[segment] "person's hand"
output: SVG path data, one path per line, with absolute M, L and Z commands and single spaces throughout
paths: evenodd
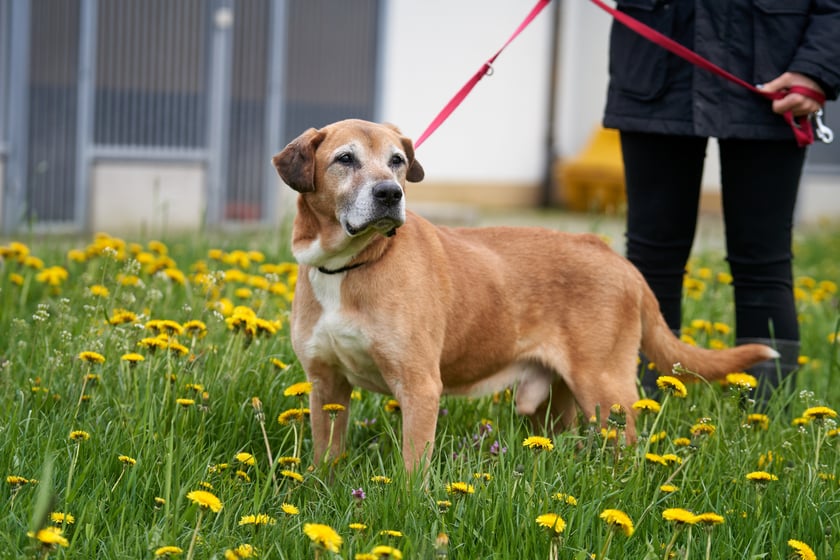
M 791 93 L 782 98 L 773 101 L 772 108 L 775 113 L 782 114 L 792 110 L 793 115 L 798 117 L 816 112 L 821 106 L 817 101 L 801 94 Z M 780 91 L 795 85 L 802 86 L 824 93 L 821 87 L 813 80 L 807 76 L 794 72 L 786 72 L 775 79 L 760 86 L 763 91 L 772 92 Z

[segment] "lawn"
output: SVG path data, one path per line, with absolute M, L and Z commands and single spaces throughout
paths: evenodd
M 796 292 L 802 330 L 802 358 L 795 391 L 776 394 L 766 410 L 756 410 L 742 376 L 720 385 L 694 383 L 640 403 L 642 439 L 635 447 L 622 444 L 621 414 L 614 410 L 607 430 L 585 418 L 578 429 L 558 435 L 537 433 L 514 413 L 511 390 L 482 399 L 443 398 L 435 455 L 426 480 L 406 476 L 401 465 L 399 404 L 387 396 L 355 391 L 350 413 L 349 450 L 335 465 L 312 465 L 305 377 L 289 345 L 288 318 L 297 273 L 282 234 L 211 236 L 196 242 L 182 236 L 164 240 L 122 239 L 103 234 L 85 240 L 27 239 L 0 242 L 3 264 L 0 273 L 0 468 L 6 512 L 0 520 L 0 558 L 273 558 L 485 558 L 840 558 L 840 467 L 836 416 L 840 395 L 837 331 L 840 227 L 830 226 L 796 236 Z M 693 259 L 686 280 L 685 338 L 705 347 L 733 344 L 731 288 L 722 255 L 704 252 Z

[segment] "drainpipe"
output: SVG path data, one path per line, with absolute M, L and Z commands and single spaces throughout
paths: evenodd
M 558 88 L 560 35 L 562 11 L 561 6 L 561 0 L 554 0 L 551 4 L 551 41 L 549 61 L 549 79 L 546 118 L 545 139 L 544 149 L 545 167 L 540 191 L 539 206 L 545 209 L 554 205 L 555 184 L 553 169 L 554 158 L 556 153 L 555 122 L 557 110 L 557 94 Z

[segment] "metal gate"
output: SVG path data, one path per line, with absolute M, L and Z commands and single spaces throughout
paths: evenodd
M 11 232 L 26 223 L 43 228 L 87 229 L 91 164 L 96 161 L 200 162 L 206 171 L 207 223 L 275 220 L 277 182 L 269 157 L 305 128 L 348 117 L 374 118 L 379 0 L 0 0 L 0 154 L 5 166 L 2 229 Z

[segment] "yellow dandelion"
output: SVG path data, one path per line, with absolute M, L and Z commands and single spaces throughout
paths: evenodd
M 732 275 L 726 272 L 718 272 L 716 276 L 717 282 L 726 285 L 732 284 L 733 279 Z
M 195 400 L 194 399 L 186 398 L 177 398 L 175 403 L 185 408 L 187 408 L 194 405 L 195 404 Z
M 674 438 L 673 442 L 675 446 L 680 447 L 686 447 L 691 445 L 691 441 L 689 438 L 683 437 L 679 437 L 675 439 Z
M 649 463 L 659 464 L 663 466 L 667 466 L 667 463 L 663 457 L 657 454 L 651 453 L 646 453 L 645 458 Z
M 678 491 L 679 489 L 680 488 L 675 485 L 671 484 L 664 484 L 659 487 L 660 491 L 661 491 L 668 494 L 673 493 Z
M 281 511 L 286 514 L 294 516 L 295 515 L 299 515 L 300 511 L 297 507 L 291 504 L 287 503 L 282 503 L 280 507 Z
M 207 333 L 207 328 L 206 324 L 202 321 L 198 320 L 190 320 L 183 324 L 183 331 L 188 335 L 195 338 L 200 338 L 204 337 Z
M 723 524 L 725 521 L 724 517 L 716 513 L 712 512 L 706 512 L 696 515 L 695 518 L 697 523 L 702 525 L 711 526 L 716 525 Z
M 380 559 L 384 558 L 389 559 L 401 560 L 403 557 L 402 552 L 394 547 L 382 545 L 377 545 L 370 551 L 374 558 Z
M 79 354 L 79 359 L 85 362 L 90 363 L 100 364 L 105 362 L 105 357 L 101 354 L 91 351 L 84 351 Z
M 548 529 L 558 535 L 564 531 L 567 523 L 558 515 L 553 513 L 539 515 L 536 519 L 536 523 L 540 526 Z
M 240 526 L 252 525 L 256 526 L 265 525 L 272 525 L 276 524 L 276 520 L 272 517 L 268 515 L 263 513 L 258 513 L 260 514 L 242 516 L 238 524 Z
M 746 421 L 748 425 L 757 427 L 766 431 L 769 427 L 769 418 L 766 414 L 756 413 L 752 413 L 747 416 Z
M 236 453 L 235 460 L 246 465 L 250 466 L 254 466 L 256 463 L 256 458 L 252 454 L 245 452 Z
M 52 512 L 50 515 L 50 521 L 54 524 L 60 525 L 67 524 L 72 524 L 76 522 L 74 516 L 68 513 L 58 512 Z
M 145 326 L 147 329 L 152 330 L 160 334 L 164 334 L 177 336 L 183 333 L 183 326 L 179 323 L 173 320 L 164 319 L 166 320 L 155 319 L 147 322 Z
M 294 384 L 290 386 L 284 390 L 284 396 L 301 396 L 308 395 L 311 391 L 313 385 L 309 382 L 300 382 Z
M 400 405 L 398 401 L 394 399 L 388 399 L 384 405 L 384 410 L 387 412 L 392 413 L 396 412 L 400 410 Z
M 550 439 L 546 437 L 538 436 L 530 436 L 523 441 L 523 446 L 531 449 L 544 450 L 548 451 L 552 450 L 554 446 Z
M 440 513 L 444 513 L 452 506 L 452 502 L 448 500 L 437 500 L 436 504 Z
M 342 537 L 331 527 L 325 524 L 307 523 L 303 527 L 303 532 L 315 544 L 333 553 L 338 553 L 343 541 Z
M 118 460 L 125 465 L 130 466 L 135 466 L 136 464 L 136 459 L 126 455 L 118 455 Z
M 60 266 L 52 266 L 40 271 L 36 276 L 36 281 L 46 284 L 54 288 L 58 288 L 69 276 L 68 270 Z
M 771 481 L 777 481 L 778 477 L 772 474 L 765 471 L 756 471 L 747 473 L 746 478 L 751 481 L 760 484 L 764 484 Z
M 63 532 L 61 528 L 53 526 L 49 526 L 39 530 L 33 536 L 45 547 L 49 548 L 54 546 L 69 547 L 69 541 L 63 536 Z
M 641 399 L 632 404 L 632 409 L 642 412 L 654 413 L 658 413 L 661 408 L 660 404 L 656 401 L 652 399 Z
M 383 475 L 376 475 L 371 477 L 371 482 L 381 484 L 391 484 L 392 480 L 391 478 Z
M 448 494 L 465 495 L 473 494 L 475 490 L 473 486 L 465 482 L 453 482 L 446 484 L 445 489 Z
M 697 521 L 696 516 L 691 512 L 682 508 L 669 508 L 663 511 L 662 516 L 665 521 L 673 522 L 679 524 L 689 524 L 694 525 Z
M 89 295 L 96 297 L 107 298 L 110 294 L 110 293 L 107 287 L 103 285 L 93 285 L 88 288 Z
M 271 363 L 279 370 L 284 370 L 289 367 L 286 363 L 276 358 L 271 358 Z
M 303 483 L 304 479 L 302 475 L 294 471 L 286 470 L 282 470 L 280 473 L 283 477 L 292 479 L 299 483 Z
M 792 548 L 794 552 L 795 556 L 801 560 L 816 560 L 816 556 L 812 549 L 805 543 L 794 539 L 791 539 L 787 541 L 788 546 Z
M 300 465 L 301 459 L 297 457 L 288 456 L 284 456 L 277 459 L 278 465 L 283 466 L 296 465 Z
M 836 418 L 838 415 L 836 411 L 826 406 L 818 406 L 814 407 L 807 408 L 802 414 L 802 417 L 811 420 L 823 420 L 827 418 Z
M 224 506 L 217 496 L 210 492 L 202 490 L 196 490 L 188 493 L 185 497 L 203 509 L 209 509 L 215 513 L 218 513 Z
M 20 476 L 14 475 L 10 475 L 6 477 L 6 482 L 11 486 L 22 486 L 29 483 L 30 480 Z
M 566 503 L 567 505 L 576 506 L 578 505 L 577 499 L 573 495 L 564 493 L 556 493 L 553 497 L 557 500 Z
M 157 558 L 167 558 L 173 556 L 182 555 L 183 551 L 180 547 L 169 545 L 160 547 L 155 550 L 154 555 Z
M 336 414 L 345 411 L 346 407 L 344 405 L 332 403 L 322 405 L 322 410 L 331 414 Z
M 294 409 L 290 409 L 285 411 L 278 416 L 278 421 L 281 425 L 285 425 L 292 421 L 302 421 L 306 416 L 310 414 L 310 410 L 307 408 L 296 408 Z
M 130 365 L 134 365 L 145 360 L 144 356 L 138 353 L 127 353 L 121 356 L 121 360 L 126 362 L 130 364 Z
M 714 434 L 717 428 L 712 424 L 704 422 L 700 422 L 692 426 L 690 429 L 691 434 L 695 437 L 706 436 L 710 436 Z
M 88 432 L 81 430 L 77 430 L 70 432 L 69 437 L 71 440 L 79 442 L 80 441 L 84 441 L 90 439 L 90 435 Z
M 661 455 L 661 457 L 668 465 L 677 464 L 682 464 L 682 459 L 678 455 L 670 453 Z
M 667 432 L 664 430 L 654 434 L 651 434 L 649 439 L 651 444 L 657 443 L 666 439 L 667 437 Z
M 668 392 L 672 395 L 679 398 L 685 398 L 687 395 L 687 389 L 683 382 L 675 377 L 666 375 L 658 377 L 657 382 L 656 380 L 657 387 L 663 391 Z
M 725 376 L 725 384 L 743 390 L 751 390 L 756 388 L 758 383 L 757 379 L 752 375 L 742 372 L 735 373 L 730 373 Z
M 352 530 L 359 532 L 365 531 L 368 527 L 366 524 L 358 522 L 354 522 L 349 524 L 348 527 Z
M 397 538 L 402 538 L 403 534 L 399 531 L 395 530 L 389 530 L 385 529 L 387 530 L 381 530 L 379 533 L 380 536 L 387 536 Z
M 256 557 L 256 550 L 251 544 L 242 544 L 233 549 L 226 549 L 224 556 L 225 560 L 238 560 Z
M 614 509 L 606 509 L 598 516 L 610 526 L 622 531 L 629 538 L 634 532 L 633 522 L 627 514 L 620 510 Z

